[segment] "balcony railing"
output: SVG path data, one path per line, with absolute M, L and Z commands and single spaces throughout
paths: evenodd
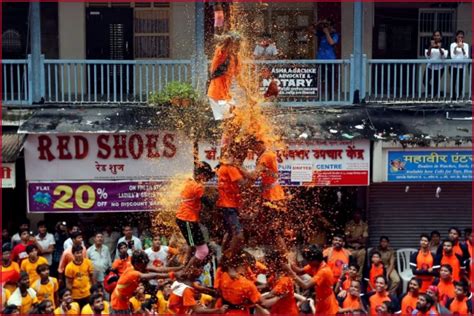
M 195 84 L 200 80 L 206 80 L 208 74 L 197 74 L 195 69 L 203 69 L 198 67 L 195 60 L 148 60 L 144 61 L 92 60 L 41 60 L 41 76 L 40 89 L 45 103 L 117 104 L 124 103 L 146 103 L 150 93 L 161 91 L 166 84 L 172 81 L 183 81 Z M 359 93 L 360 99 L 373 103 L 405 103 L 409 102 L 438 103 L 454 102 L 461 103 L 470 103 L 472 99 L 472 60 L 448 60 L 436 63 L 426 60 L 368 60 L 364 58 L 362 71 L 364 78 Z M 284 106 L 309 106 L 344 105 L 353 103 L 354 89 L 354 58 L 339 60 L 265 60 L 244 64 L 244 74 L 248 79 L 261 84 L 270 78 L 280 80 L 280 94 L 276 102 Z M 2 73 L 3 85 L 2 104 L 32 104 L 32 67 L 31 58 L 24 60 L 3 60 Z M 304 70 L 313 74 L 296 78 L 311 80 L 310 89 L 303 91 L 297 87 L 298 83 L 307 84 L 302 81 L 291 81 L 298 93 L 288 88 L 290 75 L 285 77 L 277 74 L 283 68 Z M 436 68 L 444 69 L 437 72 Z
M 471 102 L 472 96 L 472 60 L 447 60 L 439 62 L 435 62 L 427 60 L 373 60 L 367 61 L 367 87 L 366 102 L 418 102 L 429 103 L 452 102 Z

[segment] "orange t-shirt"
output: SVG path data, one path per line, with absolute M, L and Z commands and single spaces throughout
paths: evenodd
M 71 295 L 74 300 L 86 298 L 90 296 L 90 289 L 92 285 L 92 281 L 90 277 L 93 272 L 93 263 L 88 258 L 84 258 L 82 264 L 77 264 L 73 261 L 69 263 L 66 267 L 65 272 L 65 277 L 72 280 L 72 284 Z
M 215 78 L 211 80 L 209 86 L 207 95 L 212 98 L 216 100 L 229 100 L 232 98 L 230 94 L 231 82 L 233 77 L 237 75 L 240 71 L 240 61 L 235 57 L 231 57 L 226 72 L 221 76 Z M 221 65 L 225 62 L 228 57 L 229 56 L 227 52 L 223 51 L 221 47 L 217 47 L 214 54 L 212 61 L 210 70 L 211 74 Z
M 343 267 L 345 264 L 349 264 L 349 260 L 350 252 L 343 248 L 337 250 L 332 247 L 323 250 L 323 256 L 327 258 L 327 264 L 331 269 L 333 273 L 334 277 L 334 284 L 338 283 L 338 279 L 342 276 Z
M 455 287 L 453 282 L 451 281 L 447 282 L 440 279 L 438 285 L 437 285 L 439 293 L 439 302 L 444 306 L 445 306 L 448 300 L 455 297 Z
M 377 292 L 372 295 L 369 299 L 369 304 L 370 308 L 369 313 L 371 315 L 377 315 L 377 308 L 383 304 L 383 302 L 387 301 L 391 301 L 390 297 L 387 291 L 383 292 L 385 293 L 379 293 Z
M 403 298 L 401 302 L 401 314 L 404 315 L 411 315 L 414 309 L 415 310 L 416 309 L 417 299 L 418 301 L 418 296 L 413 296 L 412 293 L 408 292 Z
M 333 274 L 331 269 L 324 261 L 320 266 L 317 272 L 313 277 L 313 281 L 315 282 L 315 290 L 316 294 L 315 303 L 316 313 L 322 315 L 335 315 L 339 309 L 337 300 L 333 291 Z
M 313 267 L 308 264 L 309 265 L 304 266 L 303 268 L 303 272 L 310 275 L 310 276 L 314 276 L 317 273 L 318 269 L 319 268 Z
M 191 307 L 195 306 L 197 303 L 194 297 L 194 290 L 191 288 L 186 288 L 183 293 L 181 297 L 173 293 L 171 293 L 171 294 L 168 301 L 168 308 L 173 312 L 178 315 L 181 315 L 188 314 Z
M 444 253 L 444 251 L 443 250 L 443 255 L 441 260 L 440 265 L 448 264 L 451 265 L 452 269 L 453 269 L 452 276 L 454 281 L 460 281 L 460 275 L 461 267 L 460 262 L 457 256 L 453 252 L 453 254 L 449 256 Z
M 271 151 L 265 151 L 259 158 L 257 164 L 265 167 L 264 171 L 262 171 L 261 176 L 262 195 L 263 199 L 270 201 L 275 201 L 284 200 L 285 196 L 283 189 L 278 181 L 278 170 L 277 157 L 275 153 Z
M 200 217 L 200 213 L 202 206 L 201 199 L 204 193 L 204 186 L 193 179 L 187 181 L 181 195 L 181 203 L 179 208 L 176 214 L 176 218 L 185 221 L 194 222 L 198 222 Z
M 456 298 L 455 298 L 447 304 L 447 306 L 453 315 L 468 315 L 469 313 L 468 305 L 467 302 L 468 298 L 465 297 L 462 301 L 461 299 L 461 301 Z
M 134 268 L 129 268 L 120 276 L 116 287 L 113 292 L 111 296 L 111 305 L 113 310 L 129 310 L 129 302 L 130 298 L 134 296 L 134 293 L 140 281 L 140 272 L 135 270 Z
M 360 310 L 361 308 L 361 306 L 360 297 L 353 297 L 352 295 L 348 294 L 344 300 L 342 304 L 342 308 L 351 308 L 354 310 Z
M 371 265 L 369 276 L 369 287 L 371 291 L 375 290 L 375 280 L 378 276 L 383 275 L 384 275 L 384 268 L 383 264 L 379 264 L 379 266 Z
M 434 259 L 432 254 L 429 250 L 425 254 L 421 249 L 418 253 L 416 260 L 417 268 L 419 270 L 428 270 L 428 269 L 433 267 L 433 265 Z M 420 292 L 425 293 L 433 281 L 434 277 L 433 276 L 425 275 L 419 275 L 416 277 L 422 280 L 422 285 L 420 289 Z
M 123 259 L 119 258 L 114 261 L 111 268 L 117 270 L 118 274 L 121 275 L 128 269 L 132 267 L 131 261 L 131 257 L 129 255 L 127 258 Z
M 294 295 L 294 281 L 290 277 L 286 276 L 281 276 L 275 283 L 272 288 L 272 292 L 276 295 L 286 295 L 279 300 L 271 307 L 270 314 L 298 315 L 299 313 Z
M 1 275 L 0 279 L 2 284 L 4 284 L 4 288 L 8 289 L 12 294 L 17 287 L 17 282 L 19 281 L 20 269 L 20 268 L 17 262 L 12 261 L 10 265 L 6 267 L 2 265 L 1 268 Z
M 29 276 L 30 284 L 32 284 L 36 282 L 36 281 L 40 279 L 40 276 L 37 274 L 36 269 L 39 265 L 44 264 L 48 264 L 48 262 L 46 258 L 39 256 L 36 261 L 37 262 L 31 262 L 28 258 L 22 261 L 21 264 L 21 270 L 26 272 Z
M 238 168 L 231 165 L 222 164 L 217 171 L 218 181 L 218 189 L 219 197 L 217 203 L 216 203 L 218 207 L 229 208 L 236 208 L 240 207 L 240 190 L 238 182 L 244 177 Z
M 220 277 L 220 282 L 219 287 L 221 291 L 221 295 L 224 301 L 234 305 L 242 305 L 249 301 L 252 303 L 257 303 L 260 299 L 261 295 L 256 286 L 253 282 L 249 280 L 242 276 L 237 277 L 237 278 L 233 280 L 227 272 L 223 272 Z M 244 311 L 240 310 L 236 311 L 236 312 L 244 314 L 248 314 L 248 309 Z

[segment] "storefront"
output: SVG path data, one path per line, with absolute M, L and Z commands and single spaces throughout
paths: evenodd
M 20 132 L 27 134 L 24 146 L 27 208 L 29 214 L 45 214 L 45 219 L 53 226 L 58 220 L 79 221 L 86 225 L 97 223 L 97 217 L 116 225 L 117 219 L 134 217 L 131 213 L 135 214 L 159 210 L 160 206 L 156 196 L 166 181 L 179 174 L 189 176 L 193 169 L 193 145 L 191 141 L 175 131 L 161 130 L 158 124 L 156 129 L 136 123 L 132 112 L 123 114 L 124 109 L 88 109 L 66 114 L 56 110 L 47 110 L 37 113 L 26 123 L 22 126 Z M 145 113 L 139 113 L 140 118 Z M 154 119 L 148 120 L 151 124 Z
M 429 233 L 434 230 L 441 231 L 442 238 L 446 238 L 449 227 L 454 226 L 464 229 L 472 227 L 472 148 L 467 145 L 461 146 L 450 143 L 440 144 L 436 147 L 421 147 L 403 148 L 399 143 L 377 142 L 374 146 L 373 182 L 369 188 L 369 218 L 370 246 L 377 245 L 380 236 L 385 235 L 390 237 L 392 246 L 397 248 L 410 247 L 418 248 L 418 238 L 421 233 Z

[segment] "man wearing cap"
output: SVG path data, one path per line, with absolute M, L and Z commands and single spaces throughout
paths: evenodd
M 437 286 L 433 285 L 429 286 L 426 292 L 426 294 L 430 296 L 434 301 L 434 305 L 433 303 L 432 309 L 440 315 L 446 315 L 450 314 L 450 311 L 441 304 L 439 302 L 439 292 Z

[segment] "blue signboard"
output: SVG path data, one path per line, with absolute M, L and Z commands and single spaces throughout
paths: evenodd
M 387 162 L 387 181 L 412 182 L 426 182 L 433 181 L 437 182 L 448 181 L 472 181 L 472 151 L 468 150 L 434 150 L 430 151 L 389 151 Z

